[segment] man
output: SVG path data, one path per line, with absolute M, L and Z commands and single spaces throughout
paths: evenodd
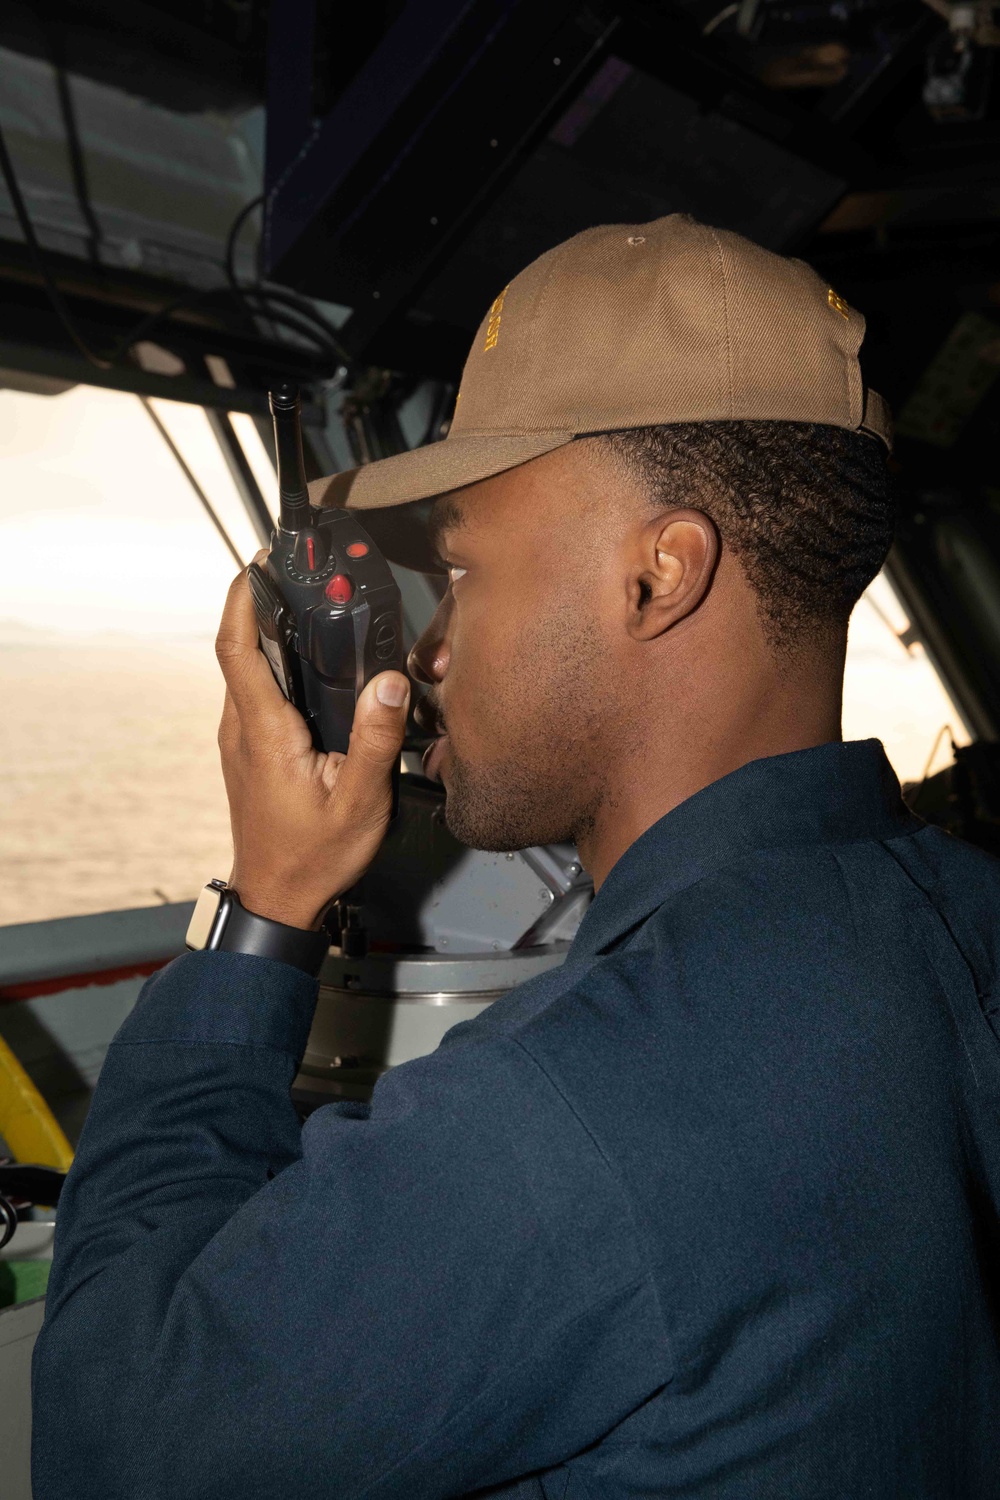
M 647 225 L 594 228 L 541 257 L 498 296 L 475 339 L 448 440 L 329 482 L 323 494 L 368 508 L 431 497 L 450 589 L 410 661 L 439 737 L 426 767 L 444 781 L 451 829 L 490 850 L 574 837 L 598 891 L 565 964 L 453 1031 L 436 1053 L 383 1077 L 370 1107 L 325 1107 L 300 1131 L 287 1093 L 313 1014 L 320 914 L 369 864 L 386 826 L 409 689 L 399 674 L 383 674 L 361 696 L 347 759 L 318 756 L 259 653 L 243 578 L 233 586 L 218 644 L 229 691 L 220 735 L 236 845 L 232 885 L 270 946 L 187 954 L 150 982 L 110 1051 L 61 1207 L 58 1247 L 35 1369 L 35 1500 L 162 1496 L 429 1500 L 481 1492 L 561 1500 L 664 1496 L 709 1500 L 983 1500 L 1000 1495 L 1000 1380 L 996 1293 L 1000 1070 L 996 996 L 998 865 L 910 816 L 878 742 L 840 742 L 840 693 L 848 615 L 891 541 L 887 413 L 858 370 L 863 319 L 806 267 L 677 215 Z

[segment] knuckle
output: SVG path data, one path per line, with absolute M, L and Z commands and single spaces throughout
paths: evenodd
M 400 738 L 395 727 L 380 725 L 375 722 L 368 722 L 357 733 L 359 746 L 363 752 L 380 760 L 394 757 L 398 753 Z
M 220 632 L 215 641 L 215 651 L 217 658 L 224 666 L 228 663 L 240 662 L 245 658 L 246 648 L 243 642 L 233 637 Z

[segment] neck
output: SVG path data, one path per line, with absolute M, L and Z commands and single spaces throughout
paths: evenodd
M 619 740 L 607 763 L 614 768 L 599 796 L 588 829 L 578 837 L 579 854 L 597 889 L 622 854 L 650 826 L 695 793 L 751 761 L 840 740 L 844 645 L 832 651 L 778 659 L 770 653 L 754 665 L 744 652 L 739 663 L 710 672 L 710 662 L 689 662 L 684 674 L 670 673 L 659 680 L 672 683 L 669 702 L 650 714 L 628 744 Z

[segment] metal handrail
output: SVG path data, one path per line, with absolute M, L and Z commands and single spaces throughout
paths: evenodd
M 184 950 L 184 940 L 194 903 L 186 902 L 84 915 L 0 927 L 0 1003 L 92 984 L 106 984 L 155 971 Z

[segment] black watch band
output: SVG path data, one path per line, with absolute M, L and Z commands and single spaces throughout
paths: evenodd
M 204 888 L 199 897 L 188 928 L 186 940 L 189 949 L 237 952 L 275 959 L 297 967 L 314 977 L 318 975 L 330 946 L 330 937 L 326 930 L 308 931 L 262 917 L 245 909 L 235 891 L 225 881 L 214 879 Z

